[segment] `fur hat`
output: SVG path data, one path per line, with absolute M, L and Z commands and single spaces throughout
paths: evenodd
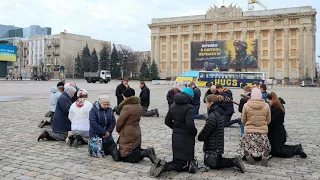
M 133 96 L 135 96 L 135 90 L 131 88 L 127 88 L 123 93 L 123 96 L 128 97 L 126 98 Z

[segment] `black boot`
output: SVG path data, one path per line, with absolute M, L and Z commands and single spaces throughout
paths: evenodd
M 254 165 L 255 163 L 255 161 L 252 157 L 247 150 L 244 150 L 244 154 L 246 159 L 249 164 Z
M 238 156 L 237 155 L 233 161 L 234 165 L 234 166 L 238 168 L 242 173 L 245 173 L 245 167 L 241 160 L 242 159 Z
M 71 135 L 68 137 L 67 143 L 71 148 L 72 146 L 72 145 L 75 139 L 73 135 Z
M 114 161 L 120 161 L 120 153 L 118 149 L 117 150 L 117 145 L 115 144 L 111 146 L 108 151 L 110 152 L 110 154 L 112 157 Z
M 307 158 L 307 156 L 303 150 L 302 146 L 300 143 L 298 146 L 297 144 L 294 148 L 294 152 L 292 152 L 296 155 L 300 155 L 301 158 Z
M 155 153 L 154 148 L 148 148 L 146 149 L 141 151 L 140 156 L 142 158 L 147 157 L 152 161 L 150 162 L 155 163 L 156 158 L 156 154 Z
M 190 163 L 188 172 L 191 173 L 195 174 L 197 172 L 198 168 L 198 163 L 196 159 L 195 159 L 190 162 Z
M 73 135 L 74 139 L 72 143 L 72 146 L 76 148 L 81 145 L 83 140 L 81 136 L 79 135 Z
M 157 158 L 155 161 L 155 162 L 151 168 L 150 167 L 149 174 L 150 176 L 159 177 L 161 173 L 166 172 L 166 170 L 169 164 L 164 160 L 161 160 Z
M 46 131 L 48 130 L 44 130 L 40 135 L 37 140 L 39 141 L 40 139 L 43 140 L 44 138 L 48 138 L 49 137 L 49 133 Z
M 157 108 L 156 110 L 155 108 L 156 116 L 159 117 L 159 112 Z

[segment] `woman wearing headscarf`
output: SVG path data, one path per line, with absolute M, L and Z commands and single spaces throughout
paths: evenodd
M 119 157 L 116 144 L 113 138 L 112 133 L 114 129 L 116 122 L 115 118 L 110 105 L 110 101 L 109 97 L 105 95 L 101 95 L 100 97 L 99 95 L 99 100 L 94 103 L 89 115 L 90 127 L 89 133 L 90 139 L 93 138 L 97 137 L 102 138 L 102 144 L 105 156 L 110 154 L 115 161 L 119 161 Z
M 57 102 L 56 108 L 52 122 L 52 131 L 50 130 L 44 130 L 40 136 L 38 137 L 38 141 L 45 138 L 47 139 L 61 141 L 65 141 L 68 135 L 68 131 L 72 130 L 71 129 L 71 123 L 69 119 L 68 118 L 70 106 L 72 105 L 71 99 L 74 95 L 76 91 L 75 87 L 70 86 L 66 86 L 63 93 L 59 96 L 59 98 Z
M 237 150 L 237 154 L 241 157 L 245 157 L 249 164 L 255 164 L 255 160 L 254 158 L 258 159 L 262 158 L 261 162 L 263 166 L 267 166 L 269 153 L 271 148 L 268 138 L 268 125 L 271 120 L 271 114 L 270 109 L 267 103 L 266 104 L 262 98 L 261 90 L 254 88 L 251 93 L 251 97 L 244 106 L 242 112 L 242 121 L 245 130 L 245 134 L 240 141 L 239 146 Z
M 192 103 L 194 96 L 194 91 L 188 87 L 183 89 L 183 91 L 174 96 L 174 103 L 170 107 L 165 119 L 165 123 L 169 128 L 173 129 L 172 136 L 172 141 L 173 159 L 171 162 L 167 162 L 164 160 L 157 159 L 153 166 L 151 168 L 149 172 L 150 176 L 158 177 L 161 173 L 171 171 L 183 172 L 184 171 L 191 173 L 195 173 L 197 169 L 197 164 L 195 160 L 194 161 L 195 155 L 194 150 L 195 142 L 195 138 L 197 134 L 197 130 L 194 123 L 194 108 Z
M 123 93 L 124 100 L 120 103 L 119 107 L 120 111 L 120 114 L 117 120 L 116 126 L 116 130 L 119 134 L 119 145 L 121 160 L 125 162 L 137 163 L 145 157 L 147 157 L 154 163 L 156 156 L 154 148 L 150 147 L 146 149 L 141 149 L 141 136 L 140 121 L 142 114 L 142 108 L 140 104 L 140 99 L 135 96 L 135 92 L 133 88 L 128 87 Z
M 78 91 L 77 96 L 78 99 L 71 106 L 69 112 L 69 119 L 71 122 L 71 130 L 68 135 L 67 142 L 70 146 L 72 146 L 76 147 L 79 145 L 88 143 L 89 133 L 89 113 L 92 107 L 92 104 L 87 100 L 88 96 L 88 92 L 84 89 L 82 89 Z
M 266 96 L 266 100 L 269 104 L 271 108 L 271 123 L 269 124 L 268 135 L 271 146 L 271 150 L 270 154 L 275 157 L 280 157 L 284 158 L 291 157 L 298 155 L 303 158 L 306 158 L 307 156 L 303 150 L 301 144 L 295 145 L 286 145 L 285 143 L 287 134 L 284 125 L 285 110 L 277 95 L 273 92 L 272 92 Z

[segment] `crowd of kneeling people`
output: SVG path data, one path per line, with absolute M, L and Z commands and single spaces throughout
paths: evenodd
M 45 139 L 50 140 L 64 141 L 71 146 L 77 147 L 82 144 L 88 144 L 89 155 L 98 157 L 110 154 L 114 161 L 122 161 L 132 163 L 137 163 L 145 157 L 149 158 L 153 164 L 149 172 L 150 176 L 158 177 L 161 173 L 172 171 L 196 173 L 198 169 L 198 163 L 195 157 L 195 138 L 198 137 L 198 141 L 203 141 L 204 165 L 212 169 L 216 169 L 236 167 L 244 174 L 245 167 L 242 161 L 246 161 L 250 164 L 254 164 L 261 160 L 261 165 L 266 166 L 270 157 L 291 157 L 298 155 L 304 158 L 308 157 L 303 150 L 301 145 L 286 145 L 287 134 L 284 125 L 285 109 L 283 105 L 284 101 L 273 92 L 267 94 L 267 88 L 265 84 L 253 83 L 252 88 L 248 86 L 244 87 L 244 92 L 240 101 L 238 110 L 242 115 L 241 119 L 231 120 L 233 112 L 233 101 L 232 92 L 220 85 L 211 86 L 204 98 L 207 108 L 207 113 L 198 118 L 201 93 L 197 86 L 193 83 L 181 90 L 176 86 L 168 92 L 167 97 L 169 108 L 165 118 L 165 124 L 173 130 L 172 141 L 173 159 L 169 162 L 157 158 L 154 148 L 141 149 L 141 131 L 139 122 L 142 116 L 159 116 L 158 109 L 147 111 L 150 103 L 150 92 L 144 82 L 140 82 L 141 93 L 140 98 L 135 95 L 135 90 L 129 87 L 127 80 L 123 80 L 116 90 L 117 102 L 118 106 L 113 110 L 108 95 L 101 95 L 93 105 L 88 100 L 88 92 L 84 89 L 80 89 L 73 83 L 58 82 L 57 86 L 51 88 L 51 124 L 51 128 L 43 130 L 37 141 Z M 234 158 L 223 158 L 224 150 L 224 128 L 237 122 L 244 130 Z M 194 119 L 206 119 L 206 123 L 200 133 L 196 130 Z M 98 138 L 101 142 L 101 149 L 97 149 L 92 142 L 97 142 Z M 117 142 L 112 135 L 114 127 L 119 135 Z M 116 121 L 114 111 L 119 115 Z

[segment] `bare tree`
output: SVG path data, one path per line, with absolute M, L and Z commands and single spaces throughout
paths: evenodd
M 123 71 L 124 77 L 128 77 L 132 74 L 136 72 L 138 72 L 138 67 L 139 65 L 136 54 L 134 53 L 133 49 L 132 49 L 128 46 L 122 45 L 118 45 L 117 47 L 121 64 L 122 69 Z
M 70 78 L 73 73 L 75 67 L 75 63 L 74 59 L 71 55 L 67 55 L 61 58 L 62 63 L 65 67 L 65 77 L 66 77 Z

